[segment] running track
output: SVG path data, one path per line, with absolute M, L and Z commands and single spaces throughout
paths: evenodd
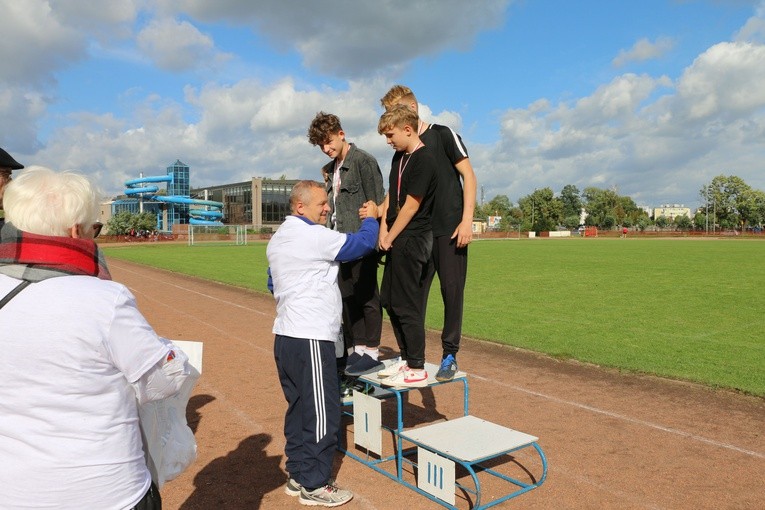
M 538 436 L 549 461 L 548 479 L 543 486 L 495 508 L 559 509 L 765 509 L 765 400 L 651 377 L 629 375 L 477 341 L 463 340 L 459 367 L 470 375 L 470 414 Z M 127 285 L 136 296 L 141 310 L 159 333 L 170 339 L 201 340 L 205 345 L 203 375 L 190 402 L 188 416 L 199 446 L 198 460 L 188 471 L 162 489 L 165 509 L 206 510 L 304 508 L 283 493 L 284 473 L 282 422 L 286 406 L 276 376 L 272 353 L 274 307 L 272 297 L 112 259 L 108 263 L 115 279 Z M 443 508 L 355 461 L 337 455 L 338 484 L 355 492 L 354 499 L 344 509 Z M 461 409 L 461 384 L 441 386 L 436 392 L 412 392 L 411 406 L 423 408 L 422 415 L 457 417 Z M 428 336 L 428 359 L 434 363 L 440 355 L 438 336 Z M 534 473 L 533 457 L 519 451 L 517 459 Z M 395 342 L 386 324 L 382 346 L 395 347 Z

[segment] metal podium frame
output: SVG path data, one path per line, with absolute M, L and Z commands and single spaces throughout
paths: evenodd
M 380 434 L 384 429 L 394 434 L 394 451 L 393 455 L 374 457 L 368 450 L 364 457 L 344 447 L 344 441 L 339 442 L 338 449 L 348 456 L 403 485 L 450 509 L 459 509 L 455 504 L 435 495 L 404 479 L 404 463 L 420 470 L 418 454 L 417 461 L 408 458 L 422 449 L 463 468 L 470 475 L 474 488 L 454 481 L 454 492 L 460 490 L 474 497 L 471 508 L 475 510 L 486 509 L 525 493 L 544 484 L 548 469 L 546 456 L 537 442 L 538 438 L 469 415 L 469 386 L 465 372 L 458 372 L 452 381 L 440 382 L 430 376 L 426 387 L 431 388 L 442 385 L 461 382 L 463 386 L 463 416 L 455 419 L 405 430 L 404 417 L 403 394 L 424 388 L 400 388 L 383 386 L 384 380 L 373 374 L 360 377 L 358 382 L 363 382 L 367 389 L 374 389 L 373 398 L 383 399 L 396 398 L 396 429 L 381 424 Z M 528 447 L 532 447 L 541 460 L 542 473 L 538 480 L 528 484 L 483 465 L 487 462 Z M 485 473 L 510 484 L 514 490 L 481 506 L 482 492 L 481 482 L 478 477 L 478 473 Z M 460 442 L 454 443 L 451 436 L 474 437 L 491 436 L 491 444 L 464 445 Z M 395 474 L 381 466 L 392 461 L 396 462 Z M 436 374 L 437 366 L 425 363 L 428 374 Z M 404 449 L 404 442 L 410 443 L 415 446 Z M 344 410 L 343 415 L 353 416 L 352 412 Z M 352 401 L 346 403 L 346 408 L 353 405 Z

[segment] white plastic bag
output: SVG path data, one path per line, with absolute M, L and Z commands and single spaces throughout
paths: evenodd
M 195 438 L 186 421 L 186 410 L 194 385 L 200 376 L 202 369 L 202 342 L 172 341 L 189 357 L 190 373 L 177 394 L 171 397 L 145 403 L 139 406 L 139 415 L 147 462 L 153 481 L 161 488 L 165 482 L 174 479 L 192 464 L 196 458 L 197 448 Z

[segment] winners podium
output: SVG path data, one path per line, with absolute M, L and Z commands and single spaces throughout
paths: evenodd
M 547 461 L 537 437 L 469 415 L 469 389 L 467 374 L 459 370 L 452 381 L 438 382 L 433 378 L 439 367 L 427 362 L 425 367 L 429 375 L 428 384 L 423 388 L 385 387 L 384 380 L 372 374 L 359 377 L 358 382 L 363 383 L 363 391 L 354 390 L 353 397 L 345 403 L 343 414 L 352 418 L 353 445 L 349 446 L 341 435 L 339 448 L 348 456 L 403 485 L 450 509 L 458 509 L 457 504 L 476 510 L 486 509 L 530 491 L 543 483 L 547 474 Z M 462 416 L 421 426 L 407 426 L 405 401 L 411 392 L 434 389 L 439 386 L 462 384 Z M 348 437 L 350 424 L 341 425 L 341 433 Z M 437 410 L 424 408 L 421 412 L 436 414 Z M 389 408 L 395 401 L 395 409 Z M 537 478 L 533 472 L 541 473 Z M 386 366 L 394 360 L 387 360 Z

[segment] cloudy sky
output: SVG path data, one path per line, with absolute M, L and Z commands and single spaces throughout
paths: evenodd
M 253 177 L 319 178 L 326 156 L 307 142 L 306 129 L 320 109 L 340 116 L 349 139 L 376 156 L 386 177 L 392 152 L 376 132 L 381 96 L 395 83 L 407 84 L 418 94 L 424 119 L 453 126 L 465 139 L 485 202 L 498 194 L 508 195 L 513 203 L 536 188 L 551 187 L 557 194 L 565 184 L 611 188 L 643 205 L 678 203 L 700 206 L 699 189 L 717 175 L 737 175 L 756 189 L 765 190 L 765 0 L 471 0 L 318 0 L 0 0 L 0 116 L 0 145 L 22 162 L 89 173 L 108 195 L 121 192 L 125 180 L 143 175 L 159 175 L 178 158 L 190 166 L 193 187 L 247 180 Z

